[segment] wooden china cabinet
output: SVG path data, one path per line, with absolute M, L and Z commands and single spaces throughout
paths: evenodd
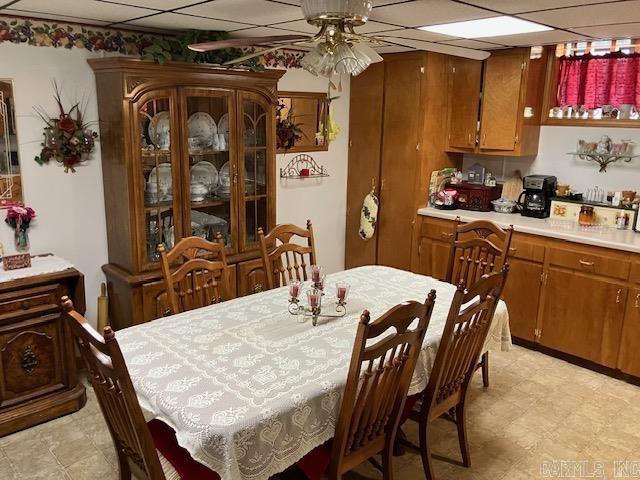
M 100 122 L 103 176 L 108 234 L 109 264 L 102 266 L 108 281 L 110 304 L 110 320 L 116 329 L 158 318 L 164 314 L 167 308 L 156 247 L 161 242 L 169 248 L 182 237 L 198 235 L 211 240 L 220 231 L 225 239 L 233 287 L 240 296 L 262 289 L 263 275 L 256 241 L 258 227 L 268 230 L 275 226 L 275 116 L 277 101 L 277 81 L 285 72 L 280 70 L 257 72 L 204 65 L 169 62 L 163 65 L 143 60 L 123 58 L 89 59 L 96 76 Z

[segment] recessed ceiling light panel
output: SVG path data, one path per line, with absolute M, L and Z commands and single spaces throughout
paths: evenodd
M 419 27 L 422 30 L 461 38 L 472 39 L 487 37 L 493 37 L 545 31 L 553 30 L 552 28 L 536 23 L 509 16 L 498 16 L 489 18 Z

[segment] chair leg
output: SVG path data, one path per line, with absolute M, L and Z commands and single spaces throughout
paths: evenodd
M 456 422 L 458 434 L 459 443 L 463 462 L 463 465 L 468 468 L 471 465 L 469 452 L 469 448 L 466 430 L 466 424 L 465 403 L 464 399 L 461 403 L 456 406 Z
M 119 476 L 120 480 L 132 480 L 132 474 L 128 463 L 127 458 L 118 448 L 117 450 L 117 454 L 119 466 Z
M 483 385 L 486 389 L 487 388 L 489 387 L 489 354 L 490 353 L 486 352 L 481 356 L 482 374 Z
M 382 454 L 382 466 L 383 480 L 393 480 L 393 472 L 392 463 L 394 448 L 394 442 L 388 442 L 387 441 L 388 445 L 386 445 Z
M 426 480 L 436 480 L 433 471 L 431 453 L 431 447 L 429 439 L 428 425 L 429 421 L 421 418 L 419 426 L 419 433 L 420 451 Z

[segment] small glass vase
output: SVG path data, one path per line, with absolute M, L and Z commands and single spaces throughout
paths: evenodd
M 17 252 L 22 253 L 29 251 L 29 239 L 28 230 L 20 228 L 16 228 L 14 231 L 14 241 L 15 247 Z

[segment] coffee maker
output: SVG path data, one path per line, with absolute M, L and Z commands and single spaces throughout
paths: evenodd
M 523 216 L 538 218 L 546 218 L 550 216 L 551 199 L 555 194 L 557 179 L 555 176 L 540 175 L 530 175 L 523 178 L 523 184 L 524 190 L 520 195 L 518 202 L 521 207 Z

